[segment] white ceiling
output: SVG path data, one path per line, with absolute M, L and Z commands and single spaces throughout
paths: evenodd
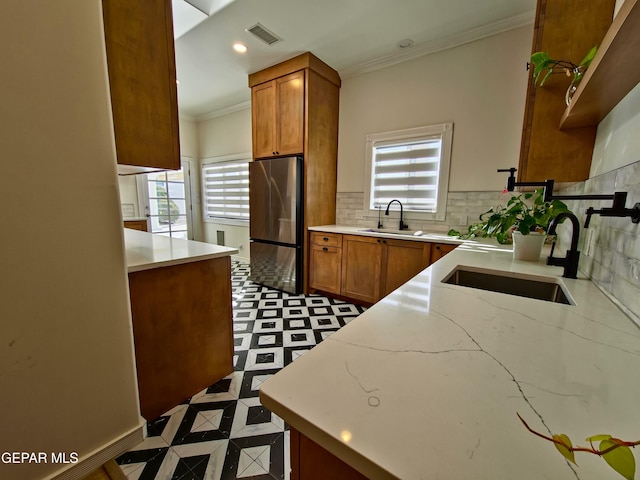
M 173 0 L 176 43 L 176 64 L 178 79 L 178 102 L 181 115 L 197 117 L 229 109 L 249 101 L 250 93 L 247 83 L 247 75 L 309 50 L 338 71 L 343 78 L 470 41 L 533 22 L 536 0 L 188 0 Z M 259 22 L 284 40 L 271 46 L 267 45 L 245 30 Z M 248 52 L 240 55 L 231 48 L 236 40 L 247 44 Z M 396 43 L 406 38 L 414 40 L 414 47 L 401 50 Z

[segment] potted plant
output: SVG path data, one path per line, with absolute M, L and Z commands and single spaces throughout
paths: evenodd
M 546 236 L 546 232 L 550 222 L 555 216 L 562 212 L 571 212 L 563 202 L 556 200 L 549 202 L 544 201 L 542 188 L 532 192 L 527 192 L 512 196 L 505 206 L 493 207 L 479 216 L 480 222 L 470 225 L 467 234 L 462 234 L 455 230 L 451 230 L 447 233 L 464 239 L 478 237 L 495 237 L 500 244 L 514 243 L 514 259 L 538 261 Z
M 539 85 L 543 86 L 545 82 L 552 73 L 558 73 L 563 72 L 568 76 L 573 78 L 565 96 L 565 104 L 569 105 L 571 98 L 584 74 L 586 70 L 591 63 L 597 51 L 597 47 L 595 45 L 587 54 L 579 64 L 575 65 L 572 61 L 552 59 L 546 52 L 536 52 L 531 55 L 531 62 L 534 67 L 533 74 L 535 86 L 539 80 Z

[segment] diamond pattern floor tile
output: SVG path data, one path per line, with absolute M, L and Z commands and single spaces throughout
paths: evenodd
M 260 404 L 258 396 L 261 384 L 285 366 L 294 361 L 364 311 L 363 307 L 339 301 L 319 295 L 293 295 L 256 284 L 248 280 L 249 265 L 233 260 L 232 265 L 233 327 L 235 348 L 234 357 L 234 372 L 230 375 L 193 396 L 188 402 L 177 406 L 165 414 L 147 423 L 148 437 L 140 444 L 117 459 L 128 480 L 235 480 L 239 479 L 268 480 L 288 480 L 290 471 L 289 430 L 285 422 Z

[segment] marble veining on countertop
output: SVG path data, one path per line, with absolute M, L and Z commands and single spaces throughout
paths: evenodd
M 563 479 L 615 479 L 617 474 L 599 457 L 577 453 L 579 468 L 566 462 L 551 444 L 527 432 L 516 416 L 518 412 L 531 427 L 543 433 L 565 433 L 582 446 L 587 436 L 603 433 L 634 441 L 640 434 L 637 412 L 640 394 L 640 329 L 587 279 L 562 279 L 562 269 L 539 262 L 513 261 L 511 248 L 477 240 L 465 243 L 396 290 L 263 384 L 260 394 L 263 403 L 292 426 L 369 477 L 408 479 Z M 568 290 L 576 305 L 566 305 L 441 283 L 458 265 L 552 278 Z
M 169 237 L 131 229 L 124 228 L 124 240 L 128 273 L 149 269 L 210 259 L 232 255 L 238 253 L 237 249 L 200 242 Z

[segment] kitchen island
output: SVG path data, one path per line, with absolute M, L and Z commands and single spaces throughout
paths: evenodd
M 562 269 L 539 262 L 513 261 L 511 248 L 486 241 L 467 241 L 382 300 L 261 385 L 260 398 L 264 405 L 291 425 L 292 479 L 324 478 L 360 478 L 356 472 L 340 477 L 347 467 L 373 479 L 596 479 L 619 478 L 602 459 L 586 454 L 576 454 L 579 467 L 567 463 L 550 443 L 529 433 L 519 421 L 517 412 L 540 433 L 566 433 L 576 444 L 585 445 L 584 438 L 604 432 L 628 441 L 640 438 L 640 425 L 637 421 L 640 396 L 640 329 L 587 278 L 562 279 Z M 561 283 L 573 304 L 562 304 L 442 283 L 460 265 L 479 270 L 498 270 L 514 277 L 531 276 Z
M 124 232 L 140 403 L 142 415 L 148 420 L 152 420 L 233 371 L 233 345 L 230 255 L 238 253 L 236 249 L 157 235 L 125 228 Z

